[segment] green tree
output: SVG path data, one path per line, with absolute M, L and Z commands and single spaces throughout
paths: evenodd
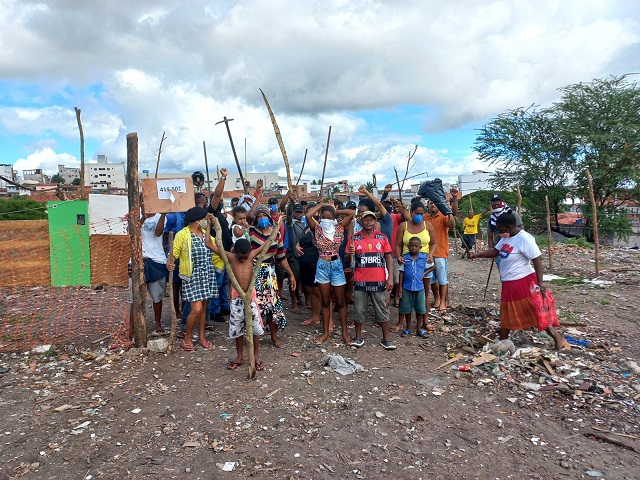
M 59 174 L 56 174 L 51 177 L 51 182 L 54 183 L 62 184 L 65 183 L 65 179 Z
M 332 190 L 332 194 L 334 195 L 340 192 L 340 188 L 336 186 L 334 186 Z
M 315 178 L 313 181 L 312 179 L 311 185 L 316 185 L 317 184 Z
M 526 202 L 529 219 L 528 226 L 545 223 L 546 209 L 545 195 L 549 197 L 550 211 L 553 216 L 554 230 L 561 231 L 558 214 L 563 211 L 563 202 L 568 196 L 575 163 L 575 150 L 573 138 L 565 133 L 560 127 L 560 122 L 553 110 L 537 108 L 533 106 L 508 111 L 492 119 L 482 127 L 474 145 L 474 150 L 478 153 L 480 158 L 496 168 L 496 172 L 490 184 L 499 190 L 513 190 L 516 183 L 520 185 L 521 192 Z
M 18 196 L 7 199 L 0 199 L 0 221 L 13 220 L 32 220 L 45 219 L 47 218 L 46 207 L 44 204 L 31 199 L 27 196 Z
M 80 178 L 76 178 L 72 181 L 72 185 L 74 185 L 79 186 L 80 184 Z
M 372 193 L 374 188 L 374 186 L 372 182 L 367 182 L 365 185 L 366 190 Z

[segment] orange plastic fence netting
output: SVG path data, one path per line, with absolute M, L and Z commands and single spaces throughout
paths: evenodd
M 130 237 L 122 232 L 125 219 L 113 219 L 94 224 L 63 225 L 50 228 L 49 220 L 0 221 L 0 254 L 4 260 L 0 281 L 0 351 L 23 350 L 39 345 L 68 343 L 91 344 L 92 340 L 110 335 L 115 343 L 126 341 L 129 312 L 129 293 L 127 267 L 131 254 Z

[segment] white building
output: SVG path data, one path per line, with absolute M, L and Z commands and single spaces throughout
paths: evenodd
M 65 180 L 65 184 L 69 185 L 73 183 L 74 180 L 80 178 L 80 168 L 65 167 L 65 165 L 59 164 L 58 167 L 58 175 L 62 177 Z
M 491 190 L 493 189 L 490 184 L 490 180 L 492 179 L 494 174 L 491 172 L 487 172 L 480 170 L 476 170 L 470 175 L 458 175 L 458 191 L 464 196 L 475 192 L 479 190 Z
M 13 180 L 13 167 L 12 165 L 4 164 L 0 164 L 0 176 L 4 177 L 8 179 Z M 1 179 L 0 180 L 0 188 L 7 188 L 8 186 L 7 182 Z
M 108 163 L 106 155 L 97 155 L 97 163 L 85 163 L 85 185 L 98 189 L 104 189 L 104 186 L 108 184 L 112 188 L 124 189 L 126 186 L 126 175 L 124 162 L 116 163 Z

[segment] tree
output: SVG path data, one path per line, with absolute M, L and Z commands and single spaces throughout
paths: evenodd
M 59 174 L 56 174 L 51 177 L 51 182 L 54 183 L 62 184 L 65 183 L 65 179 Z
M 334 195 L 340 192 L 340 188 L 336 186 L 334 186 L 332 190 L 332 194 Z
M 563 202 L 568 196 L 575 163 L 575 148 L 573 139 L 560 128 L 558 119 L 553 110 L 541 109 L 532 106 L 508 111 L 492 119 L 480 130 L 473 148 L 481 158 L 497 168 L 491 183 L 497 190 L 513 190 L 515 184 L 519 184 L 528 209 L 529 223 L 543 224 L 546 213 L 545 196 L 549 196 L 550 209 L 553 216 L 554 230 L 561 231 L 558 214 L 563 211 Z
M 372 193 L 373 193 L 374 186 L 372 182 L 367 182 L 365 185 L 366 190 Z
M 72 182 L 72 185 L 80 185 L 80 180 L 79 178 L 75 178 Z
M 317 184 L 315 178 L 313 181 L 312 179 L 311 185 L 316 185 Z
M 32 199 L 27 196 L 18 196 L 7 199 L 0 200 L 0 221 L 11 220 L 34 220 L 45 219 L 47 218 L 46 205 Z

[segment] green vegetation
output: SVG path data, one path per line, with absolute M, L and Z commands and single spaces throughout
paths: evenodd
M 47 218 L 46 207 L 43 203 L 33 200 L 27 196 L 20 196 L 7 199 L 0 199 L 0 221 L 13 220 L 39 220 Z

